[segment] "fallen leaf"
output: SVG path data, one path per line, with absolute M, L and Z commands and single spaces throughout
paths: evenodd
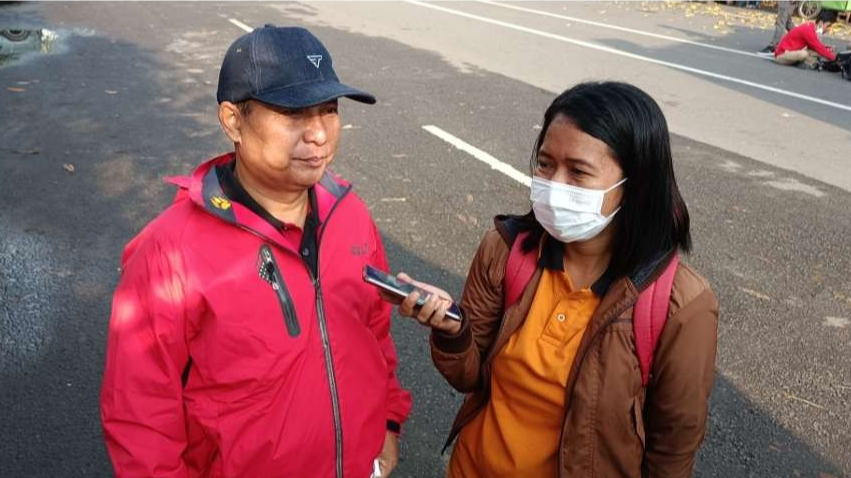
M 32 149 L 20 150 L 13 150 L 13 153 L 17 154 L 26 155 L 33 155 L 40 154 L 40 149 L 38 148 L 30 148 Z
M 73 164 L 69 163 L 64 163 L 62 167 L 64 169 L 70 173 L 73 173 L 75 170 L 75 168 Z
M 105 90 L 103 91 L 107 94 L 113 95 L 118 94 L 118 91 L 116 90 Z
M 26 91 L 25 88 L 13 87 L 7 87 L 7 90 L 11 92 L 17 93 L 21 93 Z
M 760 292 L 745 288 L 741 287 L 739 287 L 740 290 L 745 293 L 751 296 L 764 300 L 766 300 L 770 301 L 772 299 L 769 296 Z

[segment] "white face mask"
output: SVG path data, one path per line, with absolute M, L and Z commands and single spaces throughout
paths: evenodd
M 822 27 L 817 27 L 816 31 L 817 35 L 817 36 L 821 38 L 823 35 L 824 31 Z
M 533 176 L 530 197 L 533 203 L 533 209 L 536 219 L 550 235 L 562 242 L 566 243 L 589 240 L 599 234 L 611 221 L 620 208 L 616 209 L 610 216 L 605 216 L 601 213 L 605 194 L 625 182 L 626 178 L 605 190 L 593 190 L 551 181 Z

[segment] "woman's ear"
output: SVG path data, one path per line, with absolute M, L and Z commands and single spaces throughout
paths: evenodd
M 226 101 L 224 101 L 219 105 L 218 112 L 219 121 L 225 133 L 233 143 L 240 143 L 241 139 L 241 135 L 240 130 L 244 119 L 239 108 L 236 104 Z

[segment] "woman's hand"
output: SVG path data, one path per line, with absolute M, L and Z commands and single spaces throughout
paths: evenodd
M 404 273 L 399 273 L 396 278 L 402 282 L 410 283 L 416 287 L 428 293 L 427 299 L 421 308 L 417 305 L 417 301 L 420 297 L 420 293 L 415 291 L 403 299 L 382 290 L 380 293 L 383 299 L 399 306 L 398 310 L 400 315 L 413 318 L 422 324 L 451 335 L 457 334 L 461 327 L 461 322 L 448 318 L 446 312 L 453 302 L 452 298 L 447 292 L 430 285 L 416 281 Z

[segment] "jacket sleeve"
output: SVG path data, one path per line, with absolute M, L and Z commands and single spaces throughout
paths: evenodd
M 148 237 L 127 259 L 119 285 L 114 295 L 108 335 L 106 363 L 101 393 L 101 416 L 107 448 L 118 478 L 145 477 L 187 477 L 187 470 L 181 457 L 186 445 L 181 376 L 189 357 L 185 341 L 183 268 L 181 255 Z
M 713 384 L 717 337 L 718 313 L 718 304 L 710 288 L 705 282 L 693 298 L 672 294 L 672 309 L 677 301 L 682 305 L 667 321 L 656 351 L 653 369 L 653 378 L 647 390 L 647 396 L 644 408 L 646 445 L 642 474 L 644 478 L 674 478 L 691 476 L 696 453 L 704 437 L 707 421 L 709 398 Z
M 463 323 L 460 331 L 454 336 L 433 330 L 431 336 L 432 359 L 436 367 L 452 387 L 463 393 L 468 393 L 481 390 L 482 362 L 496 337 L 502 319 L 503 309 L 503 282 L 508 249 L 497 230 L 490 230 L 481 242 L 469 270 L 460 304 L 463 315 Z
M 400 426 L 406 421 L 412 406 L 412 399 L 410 393 L 401 387 L 397 377 L 397 371 L 398 359 L 393 339 L 390 333 L 392 306 L 376 293 L 373 298 L 371 309 L 370 328 L 378 341 L 387 364 L 387 372 L 389 380 L 387 421 L 389 430 L 399 432 L 391 422 Z M 373 223 L 373 233 L 375 240 L 371 261 L 372 265 L 382 270 L 389 270 L 389 268 L 380 234 Z
M 808 28 L 803 31 L 804 35 L 803 36 L 808 48 L 817 52 L 821 56 L 830 61 L 834 61 L 836 59 L 836 55 L 822 43 L 818 37 L 814 25 L 812 28 Z

